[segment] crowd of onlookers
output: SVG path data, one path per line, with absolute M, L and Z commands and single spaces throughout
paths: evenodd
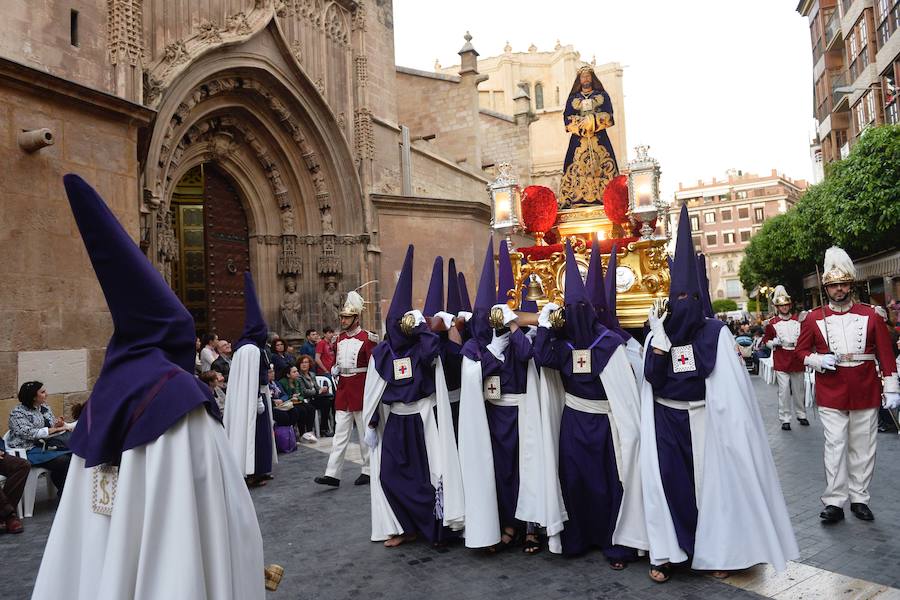
M 272 402 L 277 446 L 284 451 L 292 450 L 290 431 L 281 428 L 290 428 L 294 433 L 294 439 L 309 442 L 317 442 L 316 429 L 324 437 L 332 436 L 331 424 L 333 420 L 334 386 L 331 370 L 335 360 L 335 346 L 337 337 L 332 327 L 325 327 L 321 335 L 314 329 L 307 330 L 302 344 L 297 348 L 274 333 L 270 334 L 262 358 L 269 365 L 268 387 Z M 210 388 L 222 412 L 228 409 L 225 399 L 232 359 L 232 344 L 214 334 L 206 334 L 197 338 L 196 372 Z

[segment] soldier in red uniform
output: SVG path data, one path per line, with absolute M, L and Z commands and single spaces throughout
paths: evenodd
M 870 305 L 852 302 L 851 291 L 857 272 L 848 255 L 841 248 L 833 247 L 826 251 L 822 281 L 828 297 L 828 305 L 813 310 L 802 323 L 796 351 L 806 365 L 816 369 L 815 393 L 825 433 L 825 453 L 826 490 L 821 499 L 825 507 L 819 516 L 826 524 L 844 520 L 843 506 L 849 498 L 851 512 L 860 519 L 869 521 L 875 518 L 868 506 L 870 498 L 868 487 L 874 474 L 878 410 L 882 405 L 882 394 L 888 408 L 900 407 L 900 391 L 890 339 L 882 319 Z
M 809 426 L 805 410 L 804 359 L 796 352 L 796 345 L 801 331 L 801 320 L 792 311 L 792 301 L 783 286 L 778 285 L 773 293 L 772 302 L 776 309 L 777 314 L 766 323 L 762 342 L 772 349 L 774 368 L 778 385 L 779 416 L 782 430 L 791 430 L 792 412 L 802 426 Z
M 336 360 L 331 373 L 338 377 L 335 399 L 335 426 L 332 449 L 324 476 L 314 478 L 316 483 L 335 487 L 339 486 L 346 451 L 355 421 L 360 443 L 360 449 L 363 462 L 361 473 L 353 484 L 364 485 L 370 483 L 369 470 L 369 448 L 364 442 L 366 427 L 362 417 L 363 399 L 367 368 L 372 350 L 377 343 L 377 335 L 360 328 L 359 316 L 364 306 L 363 298 L 355 291 L 350 291 L 340 313 L 341 331 L 336 346 Z

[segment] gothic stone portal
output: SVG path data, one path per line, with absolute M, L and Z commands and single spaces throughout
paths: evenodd
M 175 229 L 179 242 L 179 254 L 174 264 L 172 282 L 176 292 L 193 316 L 198 332 L 214 332 L 224 339 L 235 342 L 241 333 L 244 319 L 243 272 L 249 269 L 249 251 L 247 219 L 235 186 L 213 163 L 204 163 L 193 168 L 184 175 L 175 189 L 172 201 Z

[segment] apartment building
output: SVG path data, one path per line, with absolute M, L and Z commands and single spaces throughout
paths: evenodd
M 690 187 L 680 183 L 673 206 L 680 208 L 681 203 L 687 202 L 695 249 L 707 255 L 707 273 L 710 283 L 710 295 L 713 300 L 729 298 L 742 305 L 748 301 L 747 291 L 741 286 L 738 273 L 746 246 L 765 221 L 786 211 L 797 202 L 809 184 L 804 180 L 794 180 L 774 170 L 764 176 L 729 169 L 724 179 L 713 178 L 710 182 L 700 181 Z
M 814 162 L 819 160 L 825 165 L 846 156 L 857 138 L 868 127 L 885 123 L 896 124 L 900 121 L 897 96 L 897 81 L 900 71 L 900 0 L 800 0 L 796 11 L 808 18 L 813 58 L 814 114 L 818 124 L 817 139 L 813 144 Z

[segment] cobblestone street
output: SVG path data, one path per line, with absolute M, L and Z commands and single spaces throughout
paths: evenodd
M 623 572 L 611 572 L 599 551 L 571 560 L 544 553 L 529 558 L 517 548 L 495 557 L 465 549 L 461 543 L 437 550 L 418 542 L 390 550 L 369 541 L 369 488 L 352 486 L 360 467 L 348 462 L 340 489 L 317 487 L 311 480 L 323 472 L 330 440 L 323 440 L 316 449 L 305 445 L 295 453 L 281 457 L 276 480 L 253 492 L 265 543 L 266 562 L 282 564 L 286 571 L 279 590 L 267 596 L 274 599 L 413 598 L 514 598 L 518 600 L 556 598 L 737 598 L 766 596 L 780 598 L 900 598 L 900 554 L 900 545 L 892 530 L 900 515 L 896 482 L 900 472 L 900 438 L 895 434 L 880 434 L 878 459 L 871 504 L 877 520 L 867 524 L 849 514 L 843 523 L 826 527 L 819 522 L 819 495 L 823 487 L 822 432 L 819 422 L 787 432 L 781 431 L 776 415 L 776 388 L 752 378 L 766 419 L 772 447 L 801 551 L 799 561 L 778 577 L 765 568 L 756 568 L 721 581 L 686 571 L 676 571 L 670 583 L 661 586 L 648 579 L 646 559 L 631 565 Z M 53 505 L 45 502 L 36 506 L 35 517 L 25 521 L 26 533 L 16 536 L 0 536 L 0 550 L 8 576 L 0 588 L 0 599 L 28 599 L 52 519 Z M 65 577 L 66 567 L 60 564 L 59 577 Z

